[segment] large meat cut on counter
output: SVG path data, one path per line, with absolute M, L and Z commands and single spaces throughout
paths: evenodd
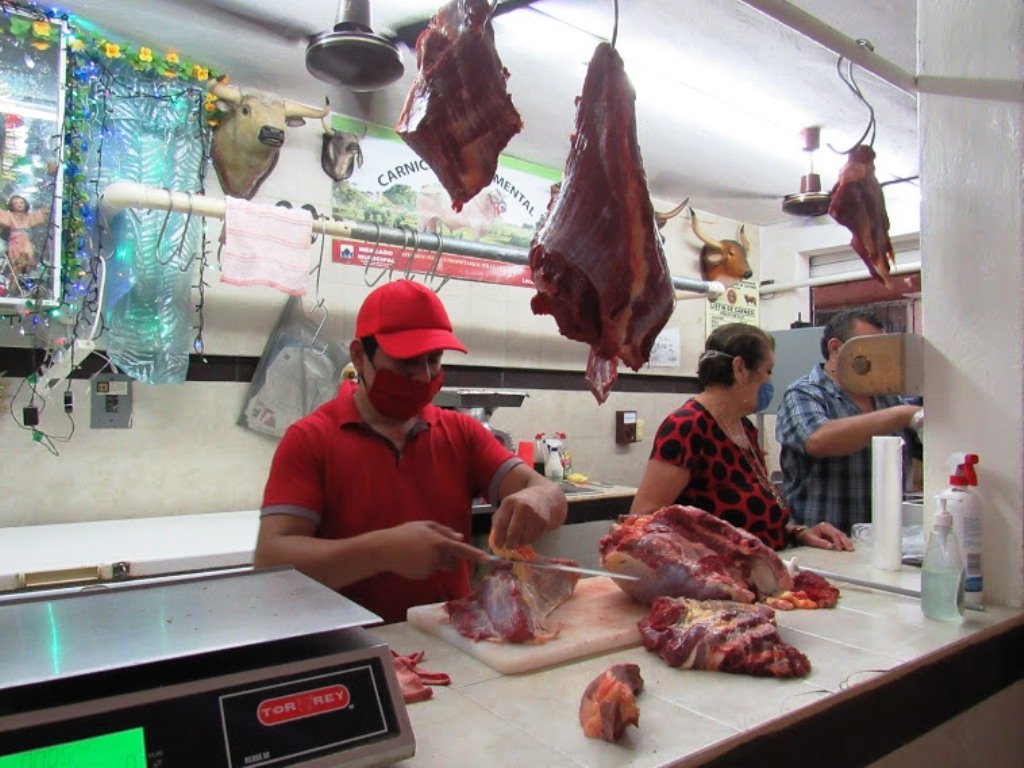
M 458 211 L 493 180 L 500 154 L 511 138 L 522 129 L 522 121 L 506 89 L 508 74 L 495 49 L 493 28 L 489 22 L 490 4 L 487 0 L 453 0 L 439 9 L 416 42 L 418 75 L 408 95 L 395 128 L 397 134 L 429 165 L 449 194 L 454 210 Z
M 763 605 L 751 605 L 728 601 L 700 601 L 684 598 L 665 597 L 654 600 L 650 614 L 639 622 L 642 642 L 648 650 L 656 653 L 668 664 L 673 667 L 785 678 L 806 676 L 811 670 L 810 662 L 804 654 L 780 638 L 772 609 Z
M 890 225 L 885 206 L 882 188 L 876 177 L 874 164 L 875 152 L 869 145 L 857 145 L 848 155 L 847 162 L 840 171 L 839 178 L 831 193 L 829 213 L 837 222 L 850 230 L 853 236 L 851 244 L 876 280 L 889 287 L 890 264 L 895 262 L 894 250 L 888 234 Z
M 614 572 L 641 577 L 639 581 L 616 580 L 616 584 L 637 600 L 648 603 L 661 596 L 683 596 L 701 600 L 718 599 L 749 603 L 793 590 L 793 580 L 779 556 L 755 536 L 695 507 L 672 505 L 646 515 L 627 515 L 621 517 L 599 543 L 603 567 Z
M 531 244 L 529 260 L 537 292 L 530 304 L 535 314 L 553 314 L 562 335 L 591 345 L 586 378 L 598 402 L 604 402 L 617 376 L 618 360 L 637 371 L 647 362 L 656 337 L 671 316 L 674 306 L 674 291 L 656 223 L 637 138 L 634 92 L 619 54 L 607 43 L 599 44 L 592 58 L 577 105 L 575 131 L 560 190 L 554 197 L 546 219 Z
M 544 642 L 558 636 L 561 627 L 549 627 L 546 622 L 547 616 L 572 596 L 579 578 L 578 574 L 530 567 L 524 563 L 535 560 L 576 566 L 576 561 L 554 558 L 541 558 L 528 546 L 506 549 L 495 548 L 492 539 L 491 546 L 497 554 L 521 560 L 524 564 L 501 563 L 496 566 L 493 572 L 481 579 L 472 593 L 467 597 L 447 602 L 445 608 L 454 627 L 463 636 L 476 641 L 484 640 L 512 643 Z

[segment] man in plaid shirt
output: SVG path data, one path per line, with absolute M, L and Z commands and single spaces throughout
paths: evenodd
M 848 534 L 853 524 L 871 522 L 871 440 L 872 436 L 903 435 L 906 441 L 904 466 L 909 468 L 911 453 L 919 459 L 921 446 L 915 432 L 923 424 L 923 408 L 906 404 L 897 396 L 863 396 L 844 392 L 837 379 L 837 365 L 840 347 L 852 337 L 884 333 L 884 324 L 872 313 L 860 310 L 847 310 L 834 316 L 824 329 L 821 348 L 825 362 L 787 388 L 778 412 L 775 436 L 781 447 L 781 464 L 784 475 L 783 493 L 795 522 L 810 526 L 825 520 Z

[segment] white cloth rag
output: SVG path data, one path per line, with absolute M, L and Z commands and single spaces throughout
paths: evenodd
M 246 200 L 228 196 L 225 200 L 225 239 L 221 254 L 221 282 L 242 286 L 261 285 L 272 287 L 291 295 L 305 295 L 309 274 L 309 258 L 312 230 L 312 214 L 306 209 L 293 209 L 252 203 Z

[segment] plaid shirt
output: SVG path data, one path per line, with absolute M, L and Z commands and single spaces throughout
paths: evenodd
M 833 419 L 859 415 L 863 413 L 853 400 L 825 373 L 823 364 L 818 364 L 809 374 L 792 383 L 785 392 L 776 420 L 776 438 L 781 447 L 781 464 L 784 475 L 783 493 L 795 522 L 811 526 L 824 520 L 849 533 L 853 524 L 871 522 L 872 502 L 871 445 L 855 453 L 839 457 L 814 458 L 805 453 L 806 441 L 823 423 Z M 873 397 L 876 410 L 904 403 L 899 397 L 889 395 Z M 910 467 L 911 430 L 893 433 L 905 437 L 904 468 Z

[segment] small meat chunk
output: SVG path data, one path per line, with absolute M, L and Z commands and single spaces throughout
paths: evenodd
M 629 725 L 639 726 L 639 710 L 635 697 L 643 690 L 644 683 L 637 663 L 614 664 L 589 683 L 582 697 L 579 710 L 579 720 L 587 737 L 603 739 L 610 742 L 618 741 Z

